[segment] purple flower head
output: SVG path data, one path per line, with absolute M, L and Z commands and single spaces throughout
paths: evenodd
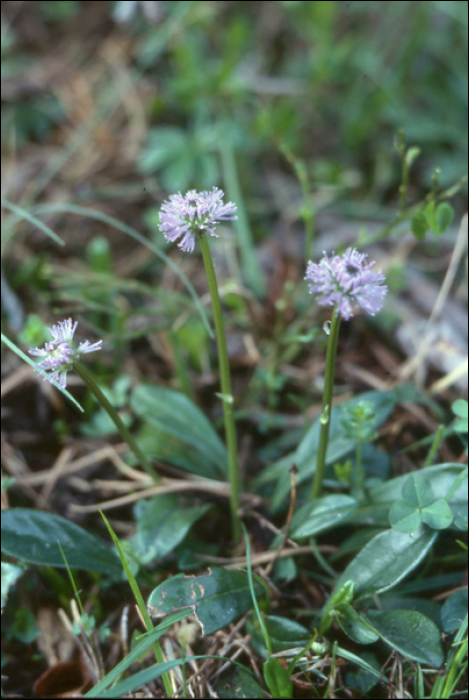
M 372 269 L 375 263 L 366 263 L 367 255 L 359 252 L 355 249 L 348 248 L 342 256 L 333 255 L 329 257 L 324 253 L 323 259 L 318 263 L 308 262 L 305 279 L 311 282 L 309 289 L 310 293 L 319 295 L 318 302 L 324 306 L 337 306 L 337 313 L 346 320 L 350 319 L 354 312 L 354 306 L 358 306 L 371 315 L 375 314 L 382 308 L 388 289 L 384 283 L 385 277 L 381 271 Z
M 195 234 L 199 231 L 206 231 L 216 237 L 215 226 L 222 220 L 236 220 L 236 205 L 231 202 L 223 204 L 224 192 L 214 186 L 211 192 L 206 191 L 200 192 L 191 189 L 183 197 L 180 193 L 170 196 L 161 207 L 159 228 L 168 241 L 175 241 L 180 238 L 178 245 L 181 250 L 191 252 L 195 249 Z
M 31 355 L 43 358 L 35 364 L 39 368 L 49 372 L 48 376 L 43 378 L 58 382 L 61 388 L 66 388 L 66 374 L 73 362 L 73 358 L 78 359 L 80 355 L 102 349 L 102 340 L 92 344 L 87 340 L 79 344 L 78 349 L 73 341 L 73 336 L 78 324 L 70 318 L 48 329 L 53 337 L 53 341 L 45 343 L 44 348 L 30 348 L 28 352 Z

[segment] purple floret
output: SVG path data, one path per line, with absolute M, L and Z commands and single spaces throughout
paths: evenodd
M 333 255 L 329 257 L 324 253 L 323 259 L 318 263 L 308 262 L 305 279 L 310 282 L 309 289 L 310 293 L 318 295 L 318 302 L 324 306 L 337 306 L 337 313 L 348 321 L 354 314 L 354 306 L 359 306 L 370 315 L 374 315 L 382 308 L 388 289 L 384 283 L 385 277 L 381 270 L 373 270 L 374 262 L 366 263 L 367 255 L 359 252 L 355 249 L 348 248 L 342 256 Z
M 236 205 L 231 202 L 223 204 L 224 191 L 214 187 L 211 192 L 206 191 L 200 192 L 193 190 L 188 191 L 183 197 L 180 193 L 170 196 L 168 200 L 163 203 L 160 213 L 160 229 L 168 241 L 173 242 L 180 238 L 179 247 L 182 251 L 193 252 L 195 244 L 195 234 L 199 231 L 206 231 L 216 237 L 215 226 L 222 220 L 236 220 Z

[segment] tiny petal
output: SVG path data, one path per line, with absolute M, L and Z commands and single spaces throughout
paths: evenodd
M 53 343 L 64 342 L 70 342 L 73 338 L 74 333 L 78 325 L 78 322 L 73 323 L 72 319 L 70 318 L 66 320 L 61 322 L 49 329 L 53 337 Z
M 77 352 L 79 354 L 84 354 L 96 351 L 102 349 L 102 339 L 92 344 L 87 340 L 79 344 Z
M 367 255 L 359 252 L 355 249 L 348 248 L 342 256 L 333 255 L 329 257 L 324 253 L 323 259 L 318 263 L 308 262 L 305 279 L 311 283 L 309 289 L 310 293 L 318 295 L 318 303 L 324 306 L 337 306 L 337 313 L 348 321 L 354 314 L 354 307 L 358 306 L 371 315 L 375 314 L 382 308 L 388 289 L 384 283 L 385 278 L 381 270 L 372 269 L 375 263 L 366 263 Z
M 172 242 L 181 239 L 178 245 L 182 251 L 193 252 L 195 245 L 195 236 L 197 232 L 204 231 L 216 237 L 215 227 L 222 220 L 236 220 L 236 205 L 231 202 L 223 204 L 224 192 L 218 188 L 214 187 L 211 192 L 190 190 L 183 196 L 179 193 L 170 196 L 168 200 L 164 202 L 161 208 L 159 228 L 168 241 Z

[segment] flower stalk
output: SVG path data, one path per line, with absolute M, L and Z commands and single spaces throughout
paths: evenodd
M 324 389 L 322 411 L 320 419 L 320 433 L 317 457 L 316 471 L 314 477 L 311 498 L 316 500 L 321 494 L 325 470 L 327 449 L 330 427 L 335 366 L 340 322 L 341 318 L 348 320 L 353 317 L 357 306 L 370 315 L 374 315 L 382 308 L 388 289 L 384 283 L 385 278 L 381 270 L 374 269 L 374 262 L 367 262 L 367 254 L 359 253 L 356 249 L 348 248 L 342 256 L 333 255 L 329 257 L 325 254 L 320 263 L 308 262 L 305 279 L 310 283 L 309 292 L 317 295 L 318 303 L 323 306 L 334 306 L 330 327 L 326 358 L 325 384 Z M 363 483 L 363 471 L 361 465 L 361 445 L 357 449 L 357 460 L 358 479 Z
M 232 531 L 233 541 L 238 544 L 241 538 L 239 507 L 240 481 L 238 467 L 236 430 L 234 421 L 230 371 L 224 324 L 216 277 L 208 241 L 208 234 L 217 237 L 216 226 L 221 221 L 237 220 L 236 206 L 233 202 L 223 203 L 224 192 L 214 186 L 211 191 L 202 191 L 190 190 L 184 196 L 180 193 L 172 195 L 163 203 L 160 213 L 160 230 L 169 242 L 178 242 L 179 249 L 190 253 L 194 251 L 196 238 L 200 241 L 212 304 L 217 343 L 221 390 L 220 396 L 223 406 L 225 433 L 228 456 L 228 471 L 230 486 L 230 500 Z
M 222 404 L 223 408 L 225 433 L 228 456 L 228 470 L 230 486 L 230 502 L 233 540 L 238 543 L 241 536 L 240 520 L 238 512 L 239 508 L 239 501 L 240 485 L 237 452 L 237 439 L 233 411 L 233 401 L 229 363 L 227 348 L 226 337 L 221 306 L 216 277 L 208 241 L 206 235 L 200 230 L 200 241 L 203 259 L 207 277 L 212 305 L 217 342 Z
M 335 366 L 340 324 L 340 316 L 337 312 L 337 305 L 334 311 L 330 328 L 326 356 L 326 362 L 325 381 L 323 397 L 322 411 L 320 419 L 320 433 L 316 464 L 316 470 L 314 476 L 311 498 L 313 500 L 320 497 L 324 478 L 326 462 L 326 457 L 330 427 L 334 382 Z

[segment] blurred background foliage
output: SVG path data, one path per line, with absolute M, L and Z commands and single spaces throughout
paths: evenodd
M 262 182 L 258 177 L 279 155 L 279 144 L 304 161 L 314 184 L 355 190 L 355 195 L 387 198 L 398 180 L 398 169 L 391 155 L 393 134 L 402 127 L 409 143 L 422 147 L 424 153 L 415 176 L 418 185 L 429 185 L 434 163 L 441 169 L 440 182 L 444 187 L 464 174 L 467 160 L 467 2 L 411 2 L 309 2 L 280 0 L 271 2 L 4 2 L 2 33 L 2 74 L 6 89 L 3 98 L 2 133 L 4 147 L 22 147 L 30 140 L 46 142 L 57 125 L 70 124 L 70 94 L 65 96 L 59 70 L 88 71 L 88 90 L 99 104 L 81 106 L 82 111 L 91 108 L 100 121 L 111 111 L 103 93 L 117 90 L 125 105 L 129 92 L 139 87 L 146 127 L 135 162 L 143 173 L 156 174 L 166 192 L 222 184 L 219 161 L 226 164 L 230 148 L 237 153 L 244 190 L 257 193 Z M 90 30 L 80 52 L 57 55 L 65 37 L 82 35 L 84 29 Z M 106 72 L 113 74 L 113 86 L 95 71 L 100 62 L 108 63 Z M 94 85 L 89 74 L 89 61 L 94 61 Z M 114 56 L 108 42 L 114 42 Z

